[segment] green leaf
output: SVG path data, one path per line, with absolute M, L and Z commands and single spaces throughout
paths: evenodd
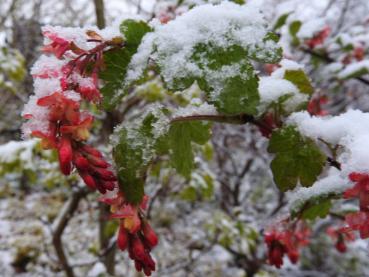
M 273 28 L 274 31 L 279 29 L 280 28 L 285 24 L 287 19 L 290 14 L 291 13 L 287 13 L 282 15 L 277 19 L 277 20 Z
M 240 114 L 238 113 L 256 114 L 260 98 L 258 91 L 258 78 L 256 75 L 252 75 L 251 71 L 253 71 L 252 66 L 240 70 L 244 72 L 249 72 L 250 76 L 251 74 L 250 79 L 245 79 L 240 76 L 230 78 L 225 82 L 225 86 L 214 101 L 210 101 L 216 106 L 218 111 L 222 113 L 229 114 Z
M 256 114 L 260 99 L 258 91 L 258 78 L 256 73 L 252 64 L 252 60 L 264 63 L 277 63 L 282 57 L 282 49 L 278 45 L 278 36 L 272 32 L 268 32 L 263 39 L 262 43 L 246 47 L 235 44 L 226 48 L 219 46 L 214 43 L 200 43 L 194 47 L 189 61 L 199 69 L 196 73 L 184 71 L 178 78 L 174 78 L 167 81 L 163 78 L 167 88 L 174 91 L 180 91 L 188 88 L 196 81 L 201 90 L 205 91 L 208 97 L 207 101 L 216 106 L 218 111 L 225 114 L 237 114 L 241 113 Z M 166 60 L 166 52 L 160 52 L 157 61 L 160 67 L 161 73 L 166 71 L 167 62 L 160 62 Z
M 284 77 L 284 79 L 285 79 L 293 83 L 298 88 L 300 92 L 305 94 L 312 95 L 314 91 L 314 88 L 313 88 L 309 79 L 306 75 L 304 71 L 300 69 L 301 70 L 286 70 Z
M 356 78 L 369 73 L 369 69 L 364 65 L 361 67 L 360 67 L 356 70 L 352 72 L 351 73 L 341 77 L 341 79 L 345 80 L 348 79 L 352 78 Z
M 151 31 L 151 28 L 143 21 L 137 21 L 129 19 L 122 22 L 120 29 L 125 39 L 123 48 L 119 49 L 115 49 L 105 52 L 104 55 L 105 69 L 98 76 L 104 81 L 104 85 L 101 90 L 104 97 L 103 100 L 103 105 L 105 109 L 112 110 L 125 94 L 125 89 L 123 81 L 126 75 L 128 66 L 132 57 L 137 51 L 143 37 L 146 33 Z
M 312 203 L 303 210 L 302 214 L 302 218 L 305 219 L 313 220 L 317 218 L 318 217 L 323 218 L 327 216 L 332 206 L 331 200 L 329 199 L 323 199 L 320 201 L 318 201 L 314 203 Z
M 203 78 L 196 79 L 201 89 L 207 92 L 208 96 L 208 101 L 216 106 L 219 112 L 227 114 L 236 114 L 241 113 L 256 114 L 260 98 L 258 91 L 258 78 L 255 73 L 253 67 L 247 58 L 248 53 L 242 48 L 238 46 L 234 46 L 227 49 L 219 48 L 202 44 L 197 46 L 192 59 L 198 64 L 200 68 L 204 68 L 205 74 Z M 211 75 L 216 75 L 226 66 L 238 66 L 238 70 L 234 76 L 219 78 L 217 83 L 211 79 Z M 220 86 L 218 82 L 222 83 Z
M 298 31 L 300 30 L 302 23 L 303 22 L 296 20 L 298 21 L 293 21 L 289 26 L 289 32 L 292 38 L 292 45 L 297 46 L 298 46 L 300 42 L 297 36 Z
M 127 19 L 122 22 L 120 26 L 120 31 L 124 36 L 125 40 L 125 44 L 137 48 L 141 42 L 141 41 L 145 34 L 152 31 L 148 24 L 146 22 L 142 21 L 138 21 L 131 19 Z
M 164 127 L 169 125 L 168 119 L 167 110 L 163 108 L 151 109 L 146 115 L 131 122 L 127 123 L 117 130 L 114 135 L 115 146 L 113 150 L 113 155 L 117 170 L 118 182 L 121 189 L 124 193 L 126 200 L 131 203 L 136 204 L 140 203 L 144 194 L 144 184 L 148 170 L 154 158 L 159 155 L 170 154 L 171 162 L 172 166 L 177 169 L 178 173 L 189 178 L 194 167 L 193 143 L 204 145 L 209 139 L 211 134 L 210 129 L 211 124 L 197 121 L 175 122 L 167 129 Z
M 273 64 L 277 63 L 281 60 L 283 55 L 283 51 L 281 47 L 278 46 L 279 36 L 273 32 L 268 32 L 264 38 L 263 43 L 260 47 L 260 45 L 255 45 L 255 49 L 251 51 L 252 50 L 248 50 L 248 56 L 252 59 L 262 63 L 269 63 Z M 265 44 L 271 46 L 269 47 L 265 47 Z
M 118 179 L 119 185 L 124 194 L 127 201 L 134 204 L 140 203 L 144 194 L 144 187 L 146 172 L 155 153 L 155 149 L 158 138 L 155 137 L 153 124 L 160 120 L 151 113 L 150 113 L 134 124 L 125 126 L 119 130 L 115 136 L 119 138 L 118 144 L 113 148 L 113 155 L 118 171 Z
M 171 150 L 171 161 L 173 166 L 177 171 L 180 174 L 187 178 L 189 178 L 193 168 L 194 168 L 194 157 L 191 143 L 194 142 L 198 144 L 205 144 L 210 138 L 210 124 L 206 123 L 198 122 L 176 122 L 171 125 L 169 132 L 169 143 Z
M 271 164 L 271 168 L 274 181 L 280 190 L 283 191 L 294 189 L 299 181 L 302 186 L 307 187 L 312 186 L 322 171 L 326 160 L 326 157 L 311 139 L 305 138 L 292 126 L 288 126 L 273 132 L 272 136 L 269 142 L 268 152 L 276 154 Z

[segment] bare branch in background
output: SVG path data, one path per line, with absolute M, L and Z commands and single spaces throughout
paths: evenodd
M 73 191 L 71 196 L 69 199 L 64 205 L 59 215 L 55 220 L 53 224 L 53 230 L 52 241 L 57 255 L 60 263 L 65 272 L 67 277 L 74 277 L 75 275 L 72 268 L 69 263 L 67 256 L 64 250 L 62 239 L 63 233 L 74 213 L 77 209 L 80 201 L 83 198 L 88 194 L 88 190 L 85 188 L 78 188 L 77 190 Z
M 105 18 L 104 1 L 102 0 L 94 0 L 95 9 L 96 17 L 96 21 L 98 28 L 102 29 L 105 28 L 106 25 Z
M 8 9 L 3 15 L 0 19 L 0 29 L 3 26 L 9 15 L 11 15 L 15 9 L 17 4 L 18 0 L 13 0 L 10 5 Z

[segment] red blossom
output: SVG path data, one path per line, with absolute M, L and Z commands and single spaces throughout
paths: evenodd
M 286 254 L 292 263 L 297 263 L 299 258 L 299 254 L 298 249 L 303 246 L 307 245 L 309 241 L 308 238 L 310 235 L 310 231 L 305 225 L 302 221 L 291 223 L 286 220 L 280 222 L 268 230 L 267 231 L 264 236 L 264 240 L 268 248 L 268 260 L 270 264 L 275 266 L 279 269 L 283 264 L 283 256 Z
M 61 170 L 64 175 L 69 175 L 71 171 L 72 167 L 72 162 L 73 152 L 70 138 L 66 137 L 62 137 L 60 143 L 58 147 L 59 161 Z
M 335 247 L 338 251 L 342 253 L 346 252 L 347 248 L 346 243 L 347 242 L 353 241 L 355 238 L 351 228 L 347 227 L 343 227 L 337 228 L 330 226 L 332 227 L 327 228 L 326 232 L 335 242 Z
M 74 140 L 78 141 L 84 141 L 88 139 L 89 137 L 89 130 L 91 127 L 93 122 L 93 118 L 91 115 L 87 115 L 86 117 L 76 124 L 74 125 L 65 125 L 60 128 L 61 133 L 66 134 L 70 134 Z
M 147 205 L 148 196 L 144 196 L 142 202 L 137 205 L 132 205 L 125 200 L 123 193 L 118 191 L 114 193 L 110 193 L 99 200 L 105 203 L 111 205 L 111 209 L 112 213 L 111 218 L 115 218 L 120 220 L 120 227 L 119 227 L 117 240 L 118 246 L 121 250 L 128 248 L 130 258 L 135 261 L 135 266 L 138 271 L 143 271 L 147 276 L 151 276 L 151 272 L 155 270 L 155 263 L 150 254 L 151 249 L 155 247 L 158 243 L 158 239 L 157 236 L 147 221 L 144 216 L 144 211 Z
M 313 97 L 309 102 L 307 107 L 307 111 L 312 115 L 319 116 L 324 116 L 328 114 L 328 112 L 322 108 L 322 105 L 324 105 L 328 103 L 328 98 L 325 96 L 321 96 L 317 97 Z
M 329 35 L 331 31 L 331 27 L 327 26 L 325 27 L 315 35 L 314 36 L 313 38 L 305 40 L 305 44 L 310 48 L 312 49 L 319 45 L 323 44 L 325 40 Z
M 348 189 L 344 192 L 344 198 L 358 198 L 360 202 L 360 211 L 369 212 L 369 175 L 365 173 L 360 173 L 354 172 L 349 175 L 350 180 L 354 182 L 355 182 L 355 184 L 352 188 Z
M 359 202 L 360 211 L 352 213 L 350 213 L 345 216 L 345 220 L 349 227 L 353 230 L 358 231 L 362 239 L 369 238 L 369 174 L 365 173 L 353 172 L 348 176 L 350 180 L 356 184 L 353 187 L 346 190 L 343 195 L 346 199 L 354 198 L 358 198 Z

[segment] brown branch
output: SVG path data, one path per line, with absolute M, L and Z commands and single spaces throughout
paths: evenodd
M 105 28 L 106 22 L 105 23 L 105 18 L 104 1 L 102 0 L 94 0 L 95 11 L 96 17 L 96 22 L 99 29 L 101 29 Z
M 15 9 L 17 5 L 18 0 L 13 0 L 10 5 L 7 11 L 5 12 L 3 16 L 0 20 L 0 26 L 4 26 L 5 21 L 7 20 L 8 16 L 12 14 Z
M 327 55 L 324 55 L 316 52 L 310 49 L 305 48 L 301 48 L 301 50 L 305 53 L 310 54 L 310 55 L 320 59 L 321 60 L 325 61 L 327 63 L 331 63 L 336 62 L 336 61 Z M 362 77 L 354 77 L 354 79 L 355 79 L 366 85 L 369 85 L 369 80 Z
M 205 121 L 212 121 L 224 123 L 237 124 L 241 124 L 252 123 L 257 124 L 256 120 L 255 120 L 254 116 L 246 114 L 230 115 L 224 115 L 218 114 L 220 115 L 198 115 L 182 116 L 171 119 L 171 123 L 177 122 L 192 121 L 198 120 L 200 121 L 204 120 Z
M 53 228 L 52 241 L 53 244 L 60 263 L 65 272 L 67 277 L 73 277 L 75 276 L 72 268 L 69 264 L 67 257 L 65 253 L 62 240 L 62 236 L 65 229 L 69 221 L 78 207 L 80 200 L 88 194 L 88 190 L 85 188 L 80 188 L 74 191 L 73 191 L 71 196 L 67 202 L 64 205 L 58 216 L 55 220 L 53 224 Z

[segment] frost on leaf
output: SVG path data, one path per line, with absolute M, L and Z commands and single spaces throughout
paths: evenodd
M 146 67 L 149 58 L 159 66 L 162 79 L 168 88 L 175 91 L 183 90 L 189 87 L 196 81 L 201 89 L 207 93 L 209 102 L 214 104 L 219 112 L 230 114 L 234 114 L 243 112 L 253 114 L 257 112 L 256 108 L 259 102 L 258 87 L 258 79 L 252 65 L 252 61 L 267 63 L 276 63 L 281 59 L 282 51 L 277 43 L 278 37 L 266 29 L 266 23 L 259 11 L 252 6 L 247 4 L 242 6 L 229 2 L 225 2 L 218 5 L 203 5 L 195 8 L 164 25 L 153 24 L 154 31 L 145 36 L 137 53 L 133 56 L 125 82 L 126 86 L 141 76 Z
M 169 154 L 172 166 L 177 170 L 177 172 L 185 177 L 189 177 L 194 167 L 194 158 L 192 142 L 199 144 L 205 144 L 210 138 L 210 124 L 199 122 L 170 122 L 169 117 L 169 111 L 157 105 L 153 105 L 146 114 L 132 122 L 118 128 L 112 138 L 113 143 L 115 144 L 113 156 L 117 167 L 119 183 L 125 196 L 130 203 L 139 203 L 144 195 L 143 188 L 147 171 L 154 158 L 159 155 Z
M 148 111 L 148 113 L 131 123 L 117 128 L 112 139 L 115 144 L 113 155 L 117 167 L 119 184 L 128 202 L 136 204 L 141 202 L 144 195 L 144 189 L 145 175 L 149 165 L 155 154 L 156 148 L 158 147 L 160 139 L 165 133 L 165 127 L 168 123 L 165 116 L 160 108 L 156 107 Z
M 305 74 L 302 66 L 291 60 L 283 59 L 280 63 L 280 67 L 273 72 L 270 76 L 260 78 L 259 85 L 259 92 L 261 100 L 258 109 L 260 113 L 264 113 L 266 109 L 272 105 L 280 105 L 282 111 L 288 114 L 297 110 L 306 105 L 310 95 L 313 92 L 313 88 L 308 78 Z
M 123 46 L 122 48 L 107 52 L 104 54 L 105 70 L 100 73 L 99 77 L 104 81 L 104 85 L 101 90 L 104 96 L 104 107 L 107 109 L 112 109 L 125 94 L 125 89 L 122 80 L 126 77 L 127 69 L 132 57 L 137 51 L 142 39 L 146 33 L 151 31 L 150 27 L 143 21 L 136 21 L 132 19 L 126 19 L 120 26 L 120 30 L 124 37 Z

